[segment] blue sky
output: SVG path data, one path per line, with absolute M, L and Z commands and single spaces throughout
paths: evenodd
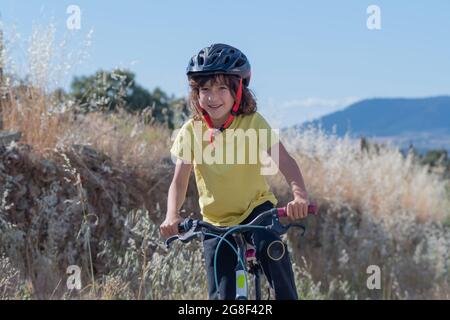
M 450 94 L 450 1 L 377 1 L 352 0 L 340 1 L 176 1 L 172 0 L 160 1 L 67 1 L 45 0 L 23 1 L 2 0 L 0 11 L 6 34 L 14 25 L 23 40 L 30 36 L 33 23 L 46 26 L 52 18 L 57 27 L 57 38 L 62 39 L 66 34 L 72 47 L 81 46 L 81 41 L 93 29 L 92 45 L 88 49 L 90 57 L 71 72 L 76 75 L 89 74 L 99 69 L 111 69 L 118 66 L 128 68 L 137 74 L 137 82 L 149 89 L 158 86 L 169 93 L 184 97 L 188 91 L 185 70 L 189 58 L 203 47 L 215 42 L 227 43 L 239 48 L 247 55 L 252 65 L 252 88 L 258 100 L 260 111 L 275 125 L 287 125 L 301 122 L 339 109 L 358 99 L 377 97 L 417 97 Z M 81 8 L 81 30 L 68 32 L 66 21 L 69 16 L 65 11 L 70 4 Z M 365 10 L 372 4 L 379 6 L 381 13 L 381 30 L 369 30 L 365 24 L 369 16 Z M 15 53 L 20 62 L 26 48 L 18 48 Z

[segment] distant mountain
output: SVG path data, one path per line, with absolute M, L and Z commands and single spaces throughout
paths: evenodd
M 444 148 L 450 150 L 450 96 L 439 96 L 430 98 L 410 99 L 401 98 L 387 99 L 371 99 L 359 101 L 340 111 L 329 114 L 311 122 L 304 123 L 299 126 L 312 125 L 316 126 L 320 124 L 325 131 L 331 132 L 335 126 L 337 136 L 343 136 L 346 132 L 355 137 L 366 136 L 375 140 L 386 141 L 390 140 L 403 148 L 411 143 L 420 148 Z

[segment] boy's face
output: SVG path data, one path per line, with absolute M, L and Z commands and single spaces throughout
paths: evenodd
M 225 84 L 217 83 L 213 83 L 209 80 L 205 85 L 199 88 L 199 103 L 201 107 L 207 111 L 213 121 L 217 121 L 218 123 L 221 121 L 225 122 L 229 115 L 234 103 L 234 99 L 229 88 Z

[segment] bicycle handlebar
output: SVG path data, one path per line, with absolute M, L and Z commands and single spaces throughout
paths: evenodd
M 178 239 L 183 242 L 188 242 L 194 238 L 199 236 L 203 233 L 203 229 L 222 235 L 226 233 L 237 226 L 227 227 L 218 227 L 204 221 L 187 218 L 182 222 L 178 226 L 179 235 L 172 236 L 165 241 L 166 247 L 168 248 L 171 242 Z M 283 208 L 274 208 L 260 214 L 253 220 L 247 224 L 239 225 L 239 231 L 242 232 L 251 230 L 255 225 L 259 225 L 262 220 L 268 216 L 272 216 L 272 224 L 264 227 L 269 231 L 272 231 L 279 235 L 286 233 L 290 227 L 298 227 L 302 228 L 304 233 L 306 229 L 303 224 L 294 222 L 287 225 L 283 225 L 280 223 L 278 218 L 287 216 L 286 208 L 282 207 Z M 308 214 L 317 215 L 317 207 L 314 203 L 308 206 Z

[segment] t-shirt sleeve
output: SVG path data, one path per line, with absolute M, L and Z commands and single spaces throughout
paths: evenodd
M 191 121 L 186 122 L 180 129 L 174 131 L 172 137 L 176 138 L 172 139 L 173 143 L 170 152 L 174 157 L 181 159 L 189 163 L 193 163 L 193 141 L 194 141 L 192 128 Z
M 258 113 L 256 115 L 256 122 L 257 122 L 256 126 L 259 130 L 258 129 L 259 144 L 261 149 L 265 151 L 266 151 L 271 148 L 276 144 L 280 142 L 279 137 L 279 131 L 280 130 L 271 128 L 271 127 L 264 117 Z

